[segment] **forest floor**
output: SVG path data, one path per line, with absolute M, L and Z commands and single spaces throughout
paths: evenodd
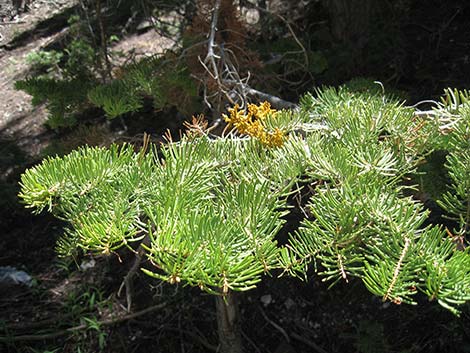
M 213 298 L 196 289 L 166 284 L 137 275 L 131 313 L 127 312 L 125 294 L 116 294 L 133 258 L 125 254 L 114 254 L 109 257 L 80 258 L 69 260 L 57 258 L 54 249 L 56 239 L 64 232 L 64 225 L 48 215 L 32 215 L 20 205 L 6 204 L 0 216 L 0 267 L 9 266 L 26 271 L 32 278 L 31 286 L 0 283 L 0 352 L 189 352 L 216 352 L 217 332 Z M 470 352 L 470 318 L 467 311 L 458 318 L 436 305 L 419 298 L 418 307 L 384 303 L 365 290 L 359 281 L 338 284 L 331 289 L 317 278 L 308 281 L 292 278 L 278 278 L 266 277 L 256 289 L 238 296 L 241 306 L 243 337 L 247 352 L 277 353 L 338 352 L 382 353 L 397 352 Z M 11 165 L 0 172 L 3 183 L 16 192 L 19 175 L 28 166 L 36 162 L 55 135 L 43 125 L 48 114 L 43 105 L 32 107 L 30 96 L 14 89 L 14 81 L 28 77 L 29 68 L 26 58 L 28 54 L 58 41 L 67 30 L 67 16 L 76 1 L 32 1 L 30 11 L 12 17 L 0 14 L 0 160 L 7 158 Z M 125 37 L 112 49 L 137 56 L 161 51 L 173 43 L 162 40 L 154 30 Z
M 36 157 L 47 145 L 53 136 L 44 124 L 48 114 L 44 104 L 37 106 L 31 105 L 31 97 L 24 92 L 14 88 L 15 81 L 24 79 L 31 74 L 31 66 L 27 59 L 29 54 L 45 49 L 53 44 L 57 46 L 68 33 L 69 27 L 67 21 L 78 1 L 74 0 L 56 0 L 52 1 L 42 0 L 37 0 L 31 3 L 29 11 L 12 16 L 0 11 L 0 87 L 1 94 L 0 103 L 0 138 L 13 141 L 26 153 Z M 162 52 L 174 43 L 168 39 L 161 36 L 153 30 L 140 34 L 129 35 L 114 46 L 112 50 L 119 53 L 121 57 L 127 57 L 132 54 L 133 60 L 143 56 Z
M 47 114 L 43 106 L 35 107 L 31 106 L 31 97 L 25 93 L 14 89 L 15 81 L 23 79 L 28 75 L 29 67 L 26 59 L 28 54 L 46 47 L 57 39 L 66 27 L 66 20 L 58 21 L 59 27 L 50 29 L 54 16 L 63 16 L 64 11 L 76 5 L 75 1 L 40 1 L 32 2 L 30 11 L 13 15 L 9 12 L 0 13 L 0 89 L 1 93 L 0 106 L 0 134 L 3 139 L 15 140 L 19 147 L 25 149 L 31 154 L 38 154 L 50 138 L 44 125 Z

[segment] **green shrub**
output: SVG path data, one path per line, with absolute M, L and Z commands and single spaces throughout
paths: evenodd
M 26 58 L 26 62 L 30 65 L 32 70 L 35 72 L 45 72 L 47 76 L 52 74 L 59 69 L 59 64 L 64 56 L 62 52 L 57 51 L 53 50 L 48 51 L 40 50 L 29 53 Z
M 38 105 L 44 103 L 49 111 L 49 115 L 46 122 L 50 127 L 54 129 L 73 126 L 77 123 L 76 118 L 77 113 L 83 108 L 87 106 L 87 94 L 94 82 L 87 82 L 80 79 L 60 80 L 40 77 L 38 78 L 31 78 L 16 82 L 14 87 L 18 90 L 23 90 L 32 96 L 32 105 Z
M 233 131 L 228 137 L 212 139 L 201 131 L 187 135 L 179 142 L 171 142 L 159 149 L 155 146 L 137 153 L 128 145 L 103 148 L 83 148 L 61 158 L 50 158 L 22 175 L 20 198 L 38 212 L 45 209 L 70 222 L 70 229 L 59 245 L 60 254 L 66 255 L 77 248 L 107 254 L 148 237 L 148 245 L 142 245 L 154 268 L 144 270 L 145 274 L 173 283 L 184 283 L 225 298 L 229 307 L 234 305 L 230 298 L 233 291 L 245 291 L 254 287 L 265 274 L 277 269 L 296 276 L 305 276 L 311 263 L 317 273 L 332 284 L 355 277 L 361 280 L 369 291 L 388 302 L 416 304 L 416 293 L 422 293 L 458 315 L 460 305 L 470 300 L 470 259 L 464 238 L 459 245 L 440 224 L 424 225 L 430 213 L 410 195 L 414 189 L 407 181 L 435 148 L 444 132 L 443 123 L 452 127 L 453 138 L 449 139 L 449 157 L 446 165 L 452 178 L 450 190 L 442 200 L 445 211 L 459 219 L 463 237 L 468 234 L 470 219 L 470 186 L 468 182 L 468 103 L 452 105 L 453 114 L 446 114 L 446 107 L 440 107 L 436 114 L 417 115 L 413 109 L 379 93 L 355 92 L 341 87 L 324 89 L 304 97 L 298 112 L 263 110 L 267 112 L 264 120 L 234 108 L 226 119 L 232 123 Z M 288 245 L 279 246 L 275 238 L 284 221 L 282 216 L 288 211 L 287 198 L 299 180 L 310 183 L 313 193 L 299 229 L 289 235 Z M 260 123 L 265 128 L 277 127 L 286 137 L 283 142 L 269 147 L 256 138 L 250 138 L 250 126 L 259 128 Z M 223 309 L 218 315 L 229 315 Z

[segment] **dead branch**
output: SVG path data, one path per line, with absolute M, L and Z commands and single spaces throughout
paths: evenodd
M 130 312 L 132 303 L 133 287 L 133 280 L 139 268 L 145 253 L 145 247 L 150 245 L 150 238 L 147 233 L 143 239 L 138 249 L 135 253 L 135 258 L 133 264 L 124 278 L 117 293 L 119 297 L 124 287 L 126 288 L 126 293 L 127 311 Z
M 112 78 L 111 72 L 112 70 L 111 64 L 109 59 L 108 48 L 107 37 L 103 19 L 102 11 L 101 0 L 96 0 L 95 7 L 96 5 L 96 14 L 100 33 L 101 51 L 102 61 L 103 79 L 108 78 Z
M 86 5 L 84 1 L 85 0 L 79 0 L 79 3 L 84 15 L 86 18 L 87 22 L 87 26 L 89 30 L 92 39 L 96 47 L 97 44 L 96 37 L 95 33 L 93 29 L 92 22 L 89 16 L 89 10 Z
M 196 341 L 208 350 L 214 352 L 219 352 L 218 347 L 209 343 L 205 338 L 191 331 L 186 330 L 179 328 L 168 327 L 164 327 L 161 329 L 174 332 L 181 333 L 190 337 Z
M 315 343 L 295 333 L 292 333 L 291 336 L 294 339 L 301 342 L 311 348 L 315 350 L 315 352 L 320 353 L 329 353 Z
M 8 25 L 23 24 L 27 22 L 23 20 L 18 20 L 16 21 L 4 21 L 0 22 L 0 25 Z
M 249 6 L 257 10 L 268 14 L 276 17 L 282 21 L 286 26 L 288 30 L 292 36 L 294 40 L 300 48 L 300 52 L 287 52 L 290 53 L 302 53 L 304 57 L 304 63 L 305 67 L 309 67 L 309 62 L 308 53 L 306 49 L 297 36 L 291 25 L 289 21 L 281 15 L 279 14 L 274 13 L 255 4 L 248 2 Z
M 216 34 L 221 0 L 215 0 L 214 7 L 212 14 L 212 18 L 209 35 L 208 44 L 208 51 L 204 63 L 205 65 L 209 61 L 212 66 L 212 70 L 213 68 L 212 74 L 213 78 L 218 81 L 219 78 L 217 65 L 215 61 L 217 57 L 214 52 L 215 45 L 215 36 Z
M 222 43 L 216 43 L 216 36 L 221 0 L 215 0 L 212 12 L 212 18 L 207 43 L 207 53 L 204 61 L 199 57 L 199 61 L 207 73 L 217 84 L 217 91 L 210 94 L 207 93 L 207 88 L 204 84 L 204 101 L 208 107 L 215 110 L 219 113 L 222 100 L 221 97 L 224 96 L 226 101 L 233 105 L 237 102 L 242 110 L 247 106 L 248 96 L 253 96 L 260 100 L 264 100 L 270 102 L 274 108 L 281 109 L 297 109 L 298 107 L 295 103 L 289 102 L 270 94 L 252 88 L 248 83 L 251 75 L 248 73 L 247 77 L 241 77 L 238 70 L 237 58 L 231 50 L 226 48 Z M 217 103 L 217 108 L 212 104 L 215 100 Z M 302 46 L 300 42 L 296 39 L 297 42 Z M 288 27 L 292 32 L 292 27 Z
M 8 342 L 31 341 L 35 341 L 46 340 L 55 338 L 74 333 L 80 331 L 86 330 L 89 326 L 86 324 L 82 324 L 77 326 L 71 327 L 67 329 L 50 333 L 33 335 L 6 336 L 0 337 L 0 342 L 6 343 Z M 97 321 L 98 326 L 109 326 L 126 321 L 133 319 L 151 312 L 157 310 L 164 308 L 168 304 L 164 302 L 131 314 L 120 316 L 105 320 Z
M 72 313 L 67 313 L 67 314 L 56 317 L 51 318 L 40 321 L 33 322 L 27 323 L 21 322 L 9 324 L 7 327 L 10 330 L 19 330 L 24 331 L 28 330 L 41 328 L 48 325 L 56 323 L 56 324 L 59 323 L 63 322 L 68 319 L 72 316 Z
M 244 88 L 247 94 L 257 96 L 260 100 L 264 100 L 270 102 L 273 107 L 277 109 L 295 109 L 296 111 L 300 107 L 296 104 L 282 99 L 276 96 L 263 92 L 257 90 L 252 88 L 247 85 Z
M 270 319 L 269 318 L 261 307 L 259 307 L 259 309 L 262 315 L 267 322 L 268 323 L 276 329 L 283 335 L 286 340 L 286 342 L 290 343 L 290 338 L 286 331 L 279 325 Z

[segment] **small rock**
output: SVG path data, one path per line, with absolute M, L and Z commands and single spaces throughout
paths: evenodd
M 0 267 L 0 283 L 11 284 L 15 285 L 19 284 L 23 284 L 29 287 L 33 286 L 32 285 L 32 277 L 25 272 L 10 266 Z
M 260 300 L 265 307 L 269 305 L 271 302 L 272 304 L 272 296 L 269 294 L 261 296 Z
M 285 306 L 287 310 L 289 310 L 295 306 L 296 305 L 295 301 L 290 298 L 288 298 L 284 303 Z
M 83 271 L 85 271 L 94 267 L 95 267 L 96 263 L 97 262 L 93 259 L 89 259 L 91 260 L 86 260 L 81 263 L 80 268 Z
M 144 20 L 138 24 L 136 29 L 137 29 L 138 32 L 144 32 L 154 27 L 154 25 L 152 21 L 148 20 Z
M 382 304 L 382 308 L 384 309 L 388 309 L 386 308 L 390 307 L 391 303 L 389 302 L 385 302 Z
M 245 16 L 246 22 L 250 25 L 254 25 L 258 23 L 260 19 L 260 14 L 258 10 L 254 9 L 247 9 Z

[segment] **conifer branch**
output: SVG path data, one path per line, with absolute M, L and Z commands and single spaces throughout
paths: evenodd
M 115 250 L 131 241 L 143 240 L 142 217 L 146 218 L 150 244 L 143 249 L 154 269 L 143 269 L 145 274 L 172 283 L 183 282 L 212 294 L 253 289 L 269 269 L 279 268 L 290 274 L 305 273 L 309 263 L 321 263 L 320 274 L 335 282 L 359 275 L 368 289 L 385 300 L 413 303 L 411 296 L 420 290 L 453 312 L 470 297 L 469 255 L 467 251 L 455 251 L 455 245 L 438 226 L 423 227 L 428 214 L 418 203 L 403 195 L 403 176 L 414 173 L 417 163 L 434 147 L 426 145 L 438 128 L 438 124 L 423 125 L 423 119 L 414 119 L 409 108 L 379 95 L 360 94 L 341 88 L 318 91 L 316 96 L 309 94 L 301 99 L 299 111 L 281 111 L 273 113 L 267 102 L 261 112 L 269 111 L 265 118 L 260 119 L 260 107 L 250 103 L 243 112 L 238 106 L 230 109 L 226 121 L 232 123 L 239 133 L 250 137 L 209 138 L 204 123 L 195 119 L 192 132 L 177 142 L 170 141 L 159 149 L 145 147 L 137 154 L 131 146 L 114 146 L 109 149 L 83 148 L 66 156 L 49 159 L 25 172 L 20 196 L 28 206 L 40 210 L 47 208 L 77 226 L 71 233 L 66 253 L 77 247 L 92 251 Z M 443 201 L 444 208 L 459 220 L 468 217 L 468 172 L 469 168 L 467 115 L 450 110 L 459 121 L 446 141 L 449 153 L 446 165 L 453 182 Z M 295 183 L 304 175 L 315 189 L 309 203 L 310 212 L 288 239 L 287 245 L 279 246 L 275 239 L 285 220 L 286 198 Z M 282 144 L 265 145 L 256 141 L 275 128 L 288 134 Z M 129 283 L 143 256 L 139 253 L 124 281 Z M 449 270 L 437 271 L 433 266 L 436 261 Z M 410 248 L 421 257 L 410 256 Z M 450 124 L 454 117 L 445 115 Z
M 411 242 L 411 240 L 407 237 L 405 237 L 405 244 L 403 248 L 402 252 L 394 270 L 392 279 L 386 293 L 383 298 L 383 301 L 385 301 L 390 297 L 398 279 L 404 259 L 406 255 Z
M 344 279 L 347 284 L 349 282 L 346 274 L 342 258 L 342 255 L 338 252 L 337 256 L 339 268 L 341 273 L 342 278 Z M 336 250 L 338 250 L 337 248 Z

